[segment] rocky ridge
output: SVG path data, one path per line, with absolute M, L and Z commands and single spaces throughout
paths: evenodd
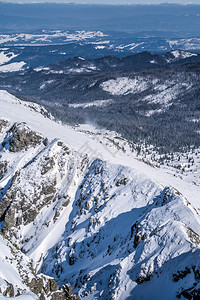
M 23 288 L 19 285 L 2 278 L 1 283 L 0 291 L 3 296 L 13 297 L 27 292 L 36 294 L 38 300 L 48 299 L 55 300 L 74 299 L 78 299 L 78 296 L 74 295 L 71 286 L 66 283 L 62 290 L 58 285 L 56 279 L 42 274 L 37 275 L 32 259 L 28 259 L 22 246 L 27 243 L 31 244 L 33 238 L 37 239 L 41 232 L 40 228 L 30 234 L 30 232 L 24 235 L 20 231 L 23 226 L 27 226 L 34 222 L 36 218 L 41 212 L 42 208 L 49 205 L 53 205 L 54 214 L 53 223 L 55 223 L 63 209 L 69 204 L 69 196 L 64 194 L 60 195 L 56 193 L 56 185 L 60 183 L 65 175 L 64 168 L 69 169 L 69 176 L 65 180 L 70 179 L 70 172 L 71 168 L 69 160 L 70 154 L 69 148 L 60 141 L 56 140 L 48 144 L 48 139 L 44 139 L 41 135 L 34 132 L 24 123 L 16 123 L 10 126 L 9 122 L 1 120 L 1 133 L 5 128 L 1 146 L 1 160 L 0 168 L 1 182 L 3 183 L 11 170 L 14 170 L 8 182 L 0 192 L 0 221 L 2 233 L 2 243 L 7 244 L 11 252 L 11 258 L 4 257 L 4 259 L 16 264 L 16 270 L 23 284 Z M 16 168 L 15 161 L 12 156 L 18 156 L 21 151 L 22 157 L 33 148 L 37 148 L 39 153 L 31 158 L 28 162 L 20 165 L 19 169 Z M 32 174 L 32 165 L 37 164 L 38 169 Z M 41 226 L 49 227 L 46 219 L 46 223 L 42 223 Z M 26 176 L 26 180 L 22 182 L 22 176 Z M 21 183 L 24 189 L 18 188 Z M 51 222 L 50 216 L 48 221 Z M 58 162 L 55 158 L 59 158 Z M 40 178 L 40 182 L 36 181 Z

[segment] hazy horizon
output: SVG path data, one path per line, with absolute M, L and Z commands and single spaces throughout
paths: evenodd
M 168 1 L 152 0 L 151 1 L 145 0 L 135 1 L 137 0 L 75 0 L 71 1 L 61 0 L 38 0 L 34 1 L 22 0 L 2 0 L 4 1 L 0 1 L 2 3 L 9 3 L 22 4 L 27 3 L 25 4 L 40 3 L 56 3 L 65 4 L 63 3 L 70 4 L 98 4 L 107 5 L 105 4 L 112 5 L 139 5 L 146 5 L 173 4 L 177 4 L 182 5 L 191 4 L 200 5 L 200 0 L 194 0 L 190 1 L 186 0 L 172 0 Z
M 24 31 L 48 29 L 83 30 L 122 31 L 128 33 L 151 32 L 161 32 L 161 36 L 179 36 L 183 37 L 188 36 L 199 35 L 200 19 L 200 6 L 192 5 L 177 5 L 173 4 L 157 5 L 159 3 L 153 3 L 156 5 L 145 5 L 146 0 L 141 1 L 137 6 L 132 5 L 128 6 L 124 4 L 131 4 L 131 0 L 124 0 L 123 6 L 113 5 L 123 0 L 112 0 L 108 1 L 102 0 L 101 5 L 91 5 L 69 4 L 65 5 L 59 0 L 55 3 L 56 0 L 52 0 L 48 4 L 44 4 L 45 0 L 33 5 L 25 3 L 26 0 L 20 5 L 13 0 L 12 2 L 0 2 L 0 28 L 1 32 L 14 31 Z M 97 4 L 101 0 L 84 0 L 85 1 L 76 0 L 76 2 L 84 3 L 87 1 Z M 150 2 L 158 2 L 158 0 L 153 0 Z

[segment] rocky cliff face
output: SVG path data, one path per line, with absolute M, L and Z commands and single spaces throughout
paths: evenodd
M 37 295 L 39 300 L 48 299 L 54 300 L 73 299 L 79 299 L 73 293 L 71 286 L 66 283 L 62 290 L 58 285 L 56 279 L 42 275 L 36 275 L 36 271 L 31 259 L 26 265 L 26 257 L 23 253 L 30 251 L 36 246 L 37 240 L 43 238 L 47 233 L 49 227 L 53 227 L 71 200 L 67 189 L 73 181 L 74 175 L 77 171 L 79 161 L 74 165 L 75 156 L 71 150 L 59 140 L 55 140 L 50 142 L 39 134 L 33 131 L 24 123 L 10 125 L 9 122 L 2 120 L 1 125 L 1 131 L 5 130 L 2 138 L 1 149 L 0 177 L 2 189 L 0 191 L 0 223 L 3 236 L 6 240 L 3 239 L 4 243 L 8 242 L 12 253 L 17 261 L 17 271 L 19 268 L 19 278 L 25 283 L 25 288 L 23 289 L 6 280 L 2 280 L 2 287 L 1 291 L 2 295 L 11 297 L 22 294 L 24 289 Z M 20 273 L 25 260 L 26 268 L 25 275 Z M 80 157 L 80 170 L 82 161 Z
M 142 175 L 124 167 L 111 165 L 96 159 L 92 164 L 79 187 L 72 216 L 74 216 L 71 222 L 67 224 L 66 229 L 61 241 L 50 251 L 43 264 L 42 271 L 48 274 L 53 274 L 62 282 L 67 278 L 71 278 L 72 285 L 80 292 L 82 297 L 93 297 L 105 299 L 126 299 L 131 294 L 134 299 L 148 299 L 148 294 L 141 291 L 148 281 L 150 292 L 159 299 L 165 289 L 153 293 L 154 286 L 157 279 L 167 275 L 168 284 L 173 286 L 173 292 L 168 299 L 174 299 L 181 290 L 174 279 L 174 274 L 182 274 L 182 267 L 178 258 L 185 253 L 190 253 L 189 258 L 194 257 L 194 266 L 199 265 L 196 260 L 197 252 L 192 253 L 199 245 L 199 225 L 197 221 L 195 212 L 187 201 L 181 196 L 179 192 L 168 187 L 163 188 Z M 200 284 L 198 280 L 188 283 L 191 289 Z M 192 269 L 192 264 L 185 259 L 185 267 Z M 174 267 L 172 264 L 169 272 L 168 264 L 175 259 Z M 181 276 L 178 276 L 181 284 Z

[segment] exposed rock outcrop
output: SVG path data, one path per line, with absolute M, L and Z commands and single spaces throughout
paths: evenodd
M 30 129 L 25 123 L 15 123 L 9 130 L 2 144 L 3 147 L 7 149 L 11 152 L 18 152 L 25 149 L 26 151 L 29 146 L 33 146 L 34 147 L 38 145 L 42 142 L 43 138 L 42 136 L 31 130 Z
M 2 293 L 4 297 L 5 296 L 10 297 L 14 297 L 14 288 L 12 284 L 7 281 L 5 281 L 7 285 L 7 286 L 6 290 Z
M 3 119 L 1 119 L 0 122 L 0 134 L 2 130 L 2 129 L 8 126 L 8 121 Z
M 31 281 L 28 285 L 33 293 L 39 296 L 39 300 L 46 300 L 47 298 L 51 300 L 79 300 L 80 298 L 76 295 L 73 292 L 71 285 L 69 284 L 60 289 L 60 288 L 55 278 L 51 278 L 41 274 L 41 275 L 34 278 Z
M 0 161 L 0 180 L 1 180 L 7 171 L 7 162 L 5 161 Z

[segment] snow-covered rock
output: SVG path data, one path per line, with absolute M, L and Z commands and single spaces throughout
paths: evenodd
M 0 295 L 0 299 L 14 299 L 28 299 L 32 300 L 41 299 L 55 299 L 56 295 L 62 295 L 63 298 L 56 298 L 59 299 L 64 299 L 64 292 L 60 290 L 58 285 L 55 279 L 51 277 L 42 274 L 36 275 L 32 260 L 24 254 L 18 249 L 17 245 L 12 244 L 8 239 L 0 235 Z
M 181 196 L 179 192 L 168 187 L 163 188 L 139 173 L 127 168 L 109 164 L 98 160 L 93 162 L 80 186 L 75 200 L 74 209 L 71 214 L 71 221 L 67 225 L 61 241 L 52 248 L 43 264 L 42 271 L 48 274 L 52 274 L 58 278 L 60 283 L 68 279 L 83 298 L 126 299 L 131 295 L 135 299 L 141 299 L 138 285 L 145 285 L 145 281 L 151 281 L 152 299 L 160 299 L 154 287 L 156 283 L 155 279 L 161 272 L 170 277 L 173 288 L 173 294 L 171 299 L 175 299 L 179 289 L 173 283 L 173 276 L 171 271 L 170 275 L 165 267 L 170 261 L 196 249 L 200 242 L 199 218 L 196 212 L 186 200 Z M 149 299 L 148 293 L 143 293 L 142 299 Z M 186 262 L 186 267 L 191 268 L 191 264 Z M 174 267 L 178 272 L 179 268 L 175 263 Z M 164 299 L 169 299 L 167 295 Z

